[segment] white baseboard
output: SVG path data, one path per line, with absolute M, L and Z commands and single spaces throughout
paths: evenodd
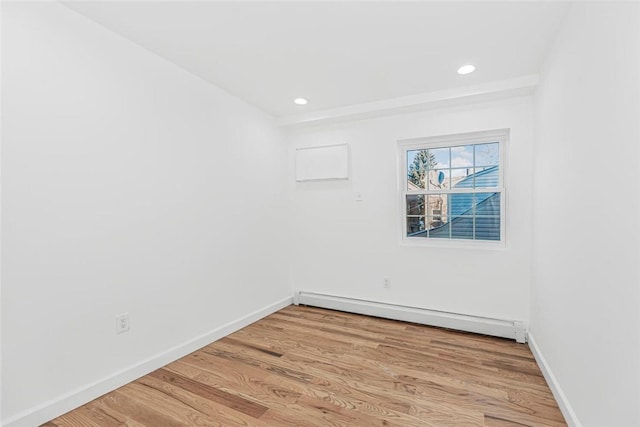
M 560 385 L 541 352 L 537 344 L 534 336 L 529 331 L 528 336 L 528 344 L 535 358 L 537 363 L 541 370 L 565 419 L 569 427 L 582 427 L 582 425 L 578 419 Z
M 153 356 L 102 379 L 32 408 L 1 422 L 3 427 L 31 427 L 42 424 L 143 376 L 234 332 L 270 314 L 290 305 L 293 301 L 290 296 L 238 319 Z
M 526 336 L 525 325 L 523 321 L 495 319 L 426 309 L 376 302 L 344 297 L 300 291 L 296 291 L 294 297 L 294 304 L 299 304 L 337 310 L 397 320 L 470 332 L 513 339 L 519 342 L 525 342 Z

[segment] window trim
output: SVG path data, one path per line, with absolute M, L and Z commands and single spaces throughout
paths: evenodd
M 498 129 L 493 130 L 417 138 L 397 140 L 398 188 L 399 199 L 398 212 L 399 236 L 401 245 L 413 246 L 465 248 L 504 249 L 507 243 L 506 228 L 506 204 L 507 194 L 504 179 L 506 168 L 506 154 L 510 133 L 510 129 Z M 407 226 L 406 195 L 434 194 L 471 193 L 485 193 L 489 191 L 500 193 L 500 240 L 495 241 L 487 240 L 452 239 L 440 238 L 410 237 L 406 235 Z M 499 142 L 499 183 L 497 187 L 477 189 L 421 190 L 407 190 L 407 152 L 412 150 L 441 148 L 475 144 L 489 143 L 490 142 Z

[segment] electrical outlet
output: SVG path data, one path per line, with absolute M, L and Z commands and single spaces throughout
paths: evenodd
M 383 278 L 383 288 L 388 289 L 390 288 L 391 284 L 391 279 L 387 277 Z
M 116 333 L 118 334 L 126 332 L 130 330 L 130 318 L 128 313 L 123 313 L 125 314 L 117 315 L 116 318 Z

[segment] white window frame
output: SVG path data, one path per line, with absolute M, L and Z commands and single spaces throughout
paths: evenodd
M 509 129 L 499 129 L 487 131 L 398 140 L 399 222 L 399 233 L 401 245 L 413 246 L 496 249 L 502 249 L 506 247 L 506 202 L 507 196 L 504 181 L 506 166 L 506 155 L 509 136 Z M 458 193 L 473 193 L 500 192 L 500 240 L 480 240 L 414 237 L 407 236 L 407 225 L 406 196 L 410 195 L 447 194 Z M 474 189 L 423 190 L 409 191 L 407 187 L 407 177 L 408 173 L 407 156 L 408 151 L 476 144 L 492 143 L 499 142 L 499 183 L 497 187 Z

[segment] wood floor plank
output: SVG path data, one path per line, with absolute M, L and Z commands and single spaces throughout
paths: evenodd
M 100 424 L 95 422 L 91 419 L 86 417 L 81 411 L 76 411 L 69 414 L 63 419 L 58 419 L 53 422 L 47 423 L 47 425 L 59 427 L 100 427 Z
M 213 395 L 215 400 L 209 400 L 206 396 L 202 396 L 182 388 L 180 386 L 156 377 L 146 376 L 136 382 L 158 391 L 164 394 L 173 400 L 182 404 L 178 409 L 179 412 L 188 413 L 192 416 L 204 415 L 203 421 L 204 425 L 210 425 L 210 420 L 214 420 L 222 425 L 267 427 L 264 423 L 255 417 L 238 410 L 243 408 L 233 407 L 233 402 L 230 407 L 225 401 L 220 399 L 218 395 Z M 260 411 L 261 416 L 266 411 Z
M 497 417 L 486 415 L 485 418 L 485 427 L 531 427 L 531 426 L 508 420 Z
M 105 414 L 110 420 L 113 419 L 118 421 L 118 426 L 135 427 L 145 427 L 145 426 L 126 415 L 119 412 L 105 404 L 104 400 L 112 397 L 108 394 L 91 402 L 75 410 L 78 411 L 84 409 L 94 412 Z M 108 421 L 100 424 L 102 426 L 107 426 L 112 422 Z
M 79 408 L 78 412 L 85 416 L 87 418 L 91 420 L 95 424 L 99 426 L 110 427 L 115 427 L 122 426 L 123 422 L 102 410 L 94 406 L 86 405 L 80 408 Z
M 269 409 L 267 407 L 252 401 L 218 389 L 175 373 L 164 369 L 160 369 L 151 373 L 139 381 L 143 381 L 146 378 L 153 378 L 171 384 L 171 385 L 184 390 L 208 400 L 216 402 L 235 410 L 251 416 L 257 419 Z
M 100 399 L 101 403 L 113 410 L 121 413 L 126 417 L 144 426 L 151 425 L 161 425 L 169 427 L 180 426 L 183 418 L 176 418 L 172 415 L 170 410 L 165 413 L 164 407 L 158 405 L 158 399 L 148 400 L 145 396 L 146 393 L 140 393 L 137 400 L 129 391 L 138 391 L 135 387 L 130 384 L 110 393 L 105 397 Z M 65 418 L 66 416 L 60 417 Z
M 178 362 L 171 365 L 169 370 L 191 378 L 204 384 L 212 385 L 226 392 L 235 394 L 241 397 L 258 401 L 267 406 L 271 409 L 285 407 L 289 404 L 295 403 L 302 394 L 296 391 L 291 387 L 283 387 L 279 382 L 275 381 L 269 376 L 262 376 L 258 378 L 249 376 L 243 374 L 224 372 L 224 367 L 220 365 L 220 371 L 209 370 L 205 367 Z
M 116 391 L 121 397 L 120 406 L 127 405 L 125 413 L 146 426 L 240 426 L 244 427 L 258 425 L 258 421 L 254 423 L 231 408 L 217 412 L 212 413 L 202 410 L 202 406 L 191 405 L 188 401 L 176 398 L 179 394 L 177 392 L 150 386 L 139 381 L 143 380 L 147 383 L 153 379 L 147 376 Z M 216 403 L 210 402 L 208 408 L 213 407 Z M 259 423 L 260 427 L 264 427 L 264 423 Z
M 289 306 L 205 347 L 50 422 L 44 426 L 76 427 L 269 426 L 370 426 L 435 427 L 460 426 L 479 427 L 566 426 L 561 413 L 528 347 L 509 340 L 311 307 Z

